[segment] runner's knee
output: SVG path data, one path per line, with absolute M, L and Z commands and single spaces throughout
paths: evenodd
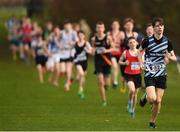
M 148 99 L 147 100 L 151 103 L 157 102 L 156 101 L 156 96 L 150 96 L 146 98 Z
M 156 102 L 157 104 L 161 104 L 161 98 L 157 98 Z

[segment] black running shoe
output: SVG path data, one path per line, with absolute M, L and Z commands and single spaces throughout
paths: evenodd
M 140 99 L 140 106 L 143 107 L 144 107 L 147 102 L 146 96 L 146 92 Z
M 149 128 L 157 128 L 156 124 L 152 122 L 149 123 Z
M 118 84 L 113 83 L 112 86 L 113 89 L 117 89 L 118 88 Z

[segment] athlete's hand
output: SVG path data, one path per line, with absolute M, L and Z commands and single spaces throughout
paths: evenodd
M 167 58 L 165 55 L 164 59 L 164 63 L 167 65 L 169 62 L 168 56 Z
M 48 57 L 52 57 L 52 54 L 51 53 L 47 53 Z
M 74 47 L 75 42 L 73 41 L 70 42 L 71 47 Z
M 102 53 L 106 53 L 107 52 L 106 48 L 102 48 Z
M 144 64 L 145 63 L 140 63 L 140 67 L 143 71 L 145 69 Z
M 94 48 L 92 48 L 92 55 L 95 55 L 96 49 Z
M 127 59 L 124 63 L 125 65 L 129 65 L 130 64 L 128 60 Z

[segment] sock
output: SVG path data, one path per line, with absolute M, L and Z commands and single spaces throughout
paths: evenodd
M 114 81 L 113 84 L 118 85 L 118 82 L 116 81 Z

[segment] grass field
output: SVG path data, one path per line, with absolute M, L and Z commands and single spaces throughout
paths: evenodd
M 140 108 L 138 104 L 136 111 L 136 117 L 132 120 L 126 111 L 127 100 L 128 96 L 127 92 L 123 94 L 119 92 L 119 89 L 115 90 L 111 89 L 107 91 L 108 101 L 108 107 L 101 107 L 100 95 L 98 90 L 96 77 L 93 73 L 93 64 L 90 60 L 88 71 L 88 74 L 85 88 L 86 88 L 85 92 L 86 96 L 84 100 L 79 99 L 77 92 L 78 85 L 74 83 L 70 92 L 66 94 L 63 89 L 63 80 L 60 81 L 60 87 L 56 88 L 47 83 L 41 85 L 38 81 L 35 65 L 27 66 L 20 61 L 16 62 L 12 62 L 6 41 L 1 40 L 0 47 L 0 130 L 78 130 L 128 130 L 152 130 L 148 128 L 148 123 L 151 111 L 149 104 L 144 108 Z M 155 130 L 180 130 L 180 107 L 179 102 L 180 98 L 179 94 L 180 90 L 179 87 L 180 77 L 174 64 L 170 64 L 168 67 L 168 88 L 166 91 L 162 105 L 162 109 L 158 121 L 158 128 Z M 141 90 L 139 96 L 143 93 Z

